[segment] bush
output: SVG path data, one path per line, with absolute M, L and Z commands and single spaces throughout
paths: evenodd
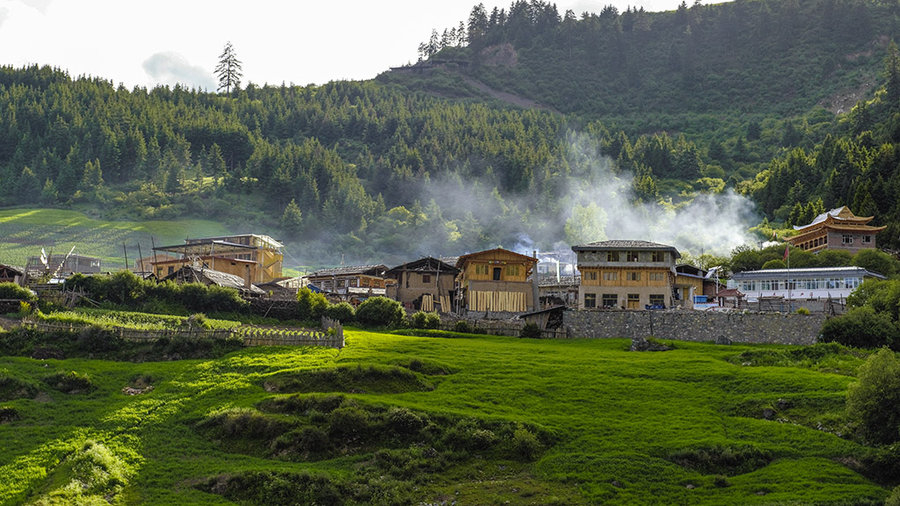
M 900 376 L 900 362 L 892 351 L 883 348 L 866 360 L 859 370 L 858 381 L 848 387 L 846 411 L 849 418 L 858 423 L 858 431 L 864 440 L 877 444 L 888 444 L 900 440 Z
M 821 341 L 826 342 L 835 342 L 848 346 L 867 348 L 875 348 L 883 346 L 889 346 L 898 341 L 900 334 L 896 325 L 889 314 L 882 312 L 876 312 L 871 306 L 854 307 L 844 315 L 826 320 L 823 327 Z
M 33 384 L 8 375 L 4 373 L 0 373 L 0 401 L 7 401 L 22 398 L 33 398 L 38 392 L 38 388 Z
M 340 303 L 328 305 L 324 312 L 324 315 L 329 318 L 344 323 L 353 322 L 355 315 L 355 311 L 352 305 L 347 302 L 340 302 Z
M 204 329 L 208 330 L 212 328 L 212 326 L 208 320 L 205 314 L 200 313 L 193 314 L 182 322 L 182 326 L 186 327 L 190 329 Z
M 356 318 L 359 323 L 367 326 L 380 327 L 391 327 L 401 325 L 405 313 L 400 303 L 385 297 L 378 296 L 366 299 L 356 310 Z
M 466 320 L 460 320 L 455 323 L 454 328 L 455 332 L 466 333 L 472 333 L 473 329 Z
M 809 309 L 805 307 L 801 307 L 796 310 L 796 314 L 806 315 L 810 315 L 811 314 Z
M 514 431 L 512 443 L 513 450 L 517 455 L 526 460 L 533 460 L 538 454 L 541 448 L 541 444 L 536 436 L 530 431 L 524 427 L 520 426 Z
M 419 415 L 405 408 L 394 408 L 388 413 L 387 417 L 388 427 L 393 431 L 400 434 L 415 434 L 426 425 L 426 421 Z
M 19 301 L 34 302 L 37 300 L 37 296 L 30 290 L 11 282 L 2 282 L 0 285 L 0 299 L 21 300 Z
M 900 486 L 896 486 L 893 490 L 890 496 L 885 500 L 885 506 L 900 506 Z
M 334 437 L 341 438 L 348 440 L 354 440 L 368 433 L 369 417 L 367 412 L 357 407 L 349 406 L 339 408 L 330 413 L 329 418 L 329 434 Z
M 328 306 L 328 302 L 324 295 L 313 291 L 307 287 L 303 287 L 299 289 L 297 297 L 298 303 L 298 318 L 302 320 L 313 321 L 318 321 L 325 312 Z
M 440 328 L 441 320 L 439 315 L 435 312 L 426 313 L 424 324 L 424 328 L 429 329 L 436 329 Z
M 46 377 L 42 380 L 51 387 L 61 392 L 69 394 L 76 394 L 90 392 L 95 388 L 89 376 L 72 371 L 65 373 L 61 372 Z
M 526 323 L 521 330 L 520 337 L 525 338 L 541 338 L 542 334 L 541 328 L 537 324 L 533 323 Z

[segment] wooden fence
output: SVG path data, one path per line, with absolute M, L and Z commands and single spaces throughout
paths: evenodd
M 307 329 L 249 326 L 241 326 L 230 329 L 215 330 L 197 329 L 177 329 L 143 330 L 120 327 L 103 327 L 116 336 L 125 340 L 137 342 L 150 342 L 165 338 L 172 339 L 239 339 L 247 346 L 326 346 L 340 349 L 345 345 L 342 325 L 338 321 L 322 318 L 323 329 Z M 44 332 L 77 332 L 91 326 L 68 323 L 54 323 L 30 320 L 24 320 L 21 325 Z

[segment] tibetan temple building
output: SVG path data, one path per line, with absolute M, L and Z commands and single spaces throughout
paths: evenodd
M 807 251 L 815 252 L 825 249 L 841 249 L 849 251 L 854 254 L 863 249 L 871 249 L 876 247 L 875 235 L 885 228 L 867 225 L 875 217 L 856 217 L 848 207 L 844 206 L 819 215 L 808 225 L 794 227 L 798 234 L 784 239 L 792 245 Z

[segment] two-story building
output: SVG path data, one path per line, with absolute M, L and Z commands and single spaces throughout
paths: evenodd
M 867 225 L 875 217 L 857 217 L 847 207 L 843 206 L 818 215 L 812 222 L 806 225 L 792 227 L 798 232 L 794 235 L 784 239 L 792 245 L 803 250 L 815 252 L 825 249 L 841 249 L 849 251 L 854 254 L 863 249 L 871 249 L 876 247 L 876 234 L 886 228 Z
M 153 272 L 160 280 L 185 266 L 205 268 L 238 276 L 250 283 L 259 284 L 282 278 L 283 244 L 266 235 L 250 234 L 239 235 L 191 239 L 186 239 L 182 245 L 154 247 L 154 252 L 165 252 L 174 254 L 175 258 L 169 257 L 151 261 Z
M 581 275 L 578 299 L 578 309 L 613 308 L 629 309 L 664 308 L 675 306 L 674 288 L 675 284 L 675 263 L 681 254 L 672 246 L 639 240 L 609 240 L 571 247 L 577 256 L 577 265 Z
M 396 282 L 386 285 L 386 296 L 400 302 L 409 309 L 428 311 L 451 312 L 456 279 L 459 269 L 454 266 L 458 258 L 446 259 L 438 259 L 430 257 L 426 257 L 393 268 L 385 272 L 384 276 Z
M 456 266 L 460 271 L 457 277 L 461 305 L 470 311 L 485 312 L 525 312 L 534 310 L 536 285 L 530 278 L 538 262 L 536 258 L 499 248 L 459 256 Z
M 326 269 L 321 269 L 309 274 L 305 277 L 307 285 L 312 284 L 319 290 L 326 293 L 341 296 L 344 300 L 354 295 L 363 296 L 384 296 L 386 293 L 385 289 L 388 282 L 384 276 L 387 266 L 379 264 L 378 265 L 344 266 Z

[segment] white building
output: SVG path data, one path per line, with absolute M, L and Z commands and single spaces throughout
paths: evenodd
M 861 267 L 824 267 L 822 268 L 772 269 L 740 272 L 734 274 L 727 284 L 727 288 L 735 288 L 747 296 L 747 302 L 756 302 L 761 298 L 782 297 L 786 300 L 835 299 L 844 299 L 851 293 L 867 278 L 886 279 L 881 274 L 871 272 Z

